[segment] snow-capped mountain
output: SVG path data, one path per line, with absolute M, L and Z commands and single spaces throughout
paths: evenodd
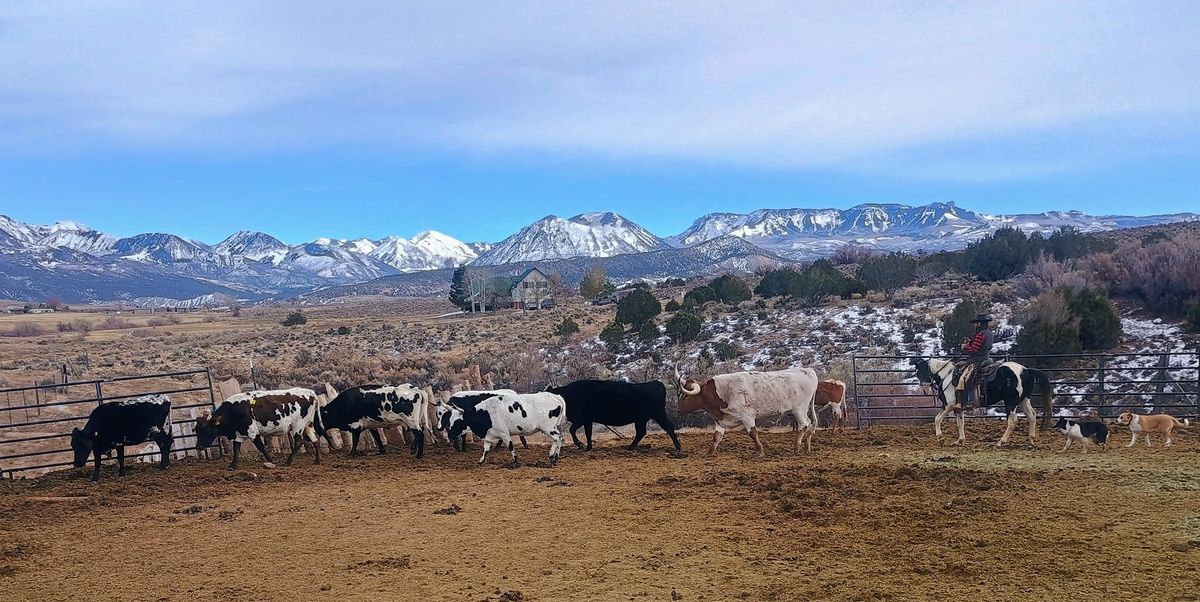
M 411 240 L 395 236 L 382 239 L 370 253 L 371 256 L 403 272 L 428 270 L 459 266 L 469 263 L 478 257 L 478 253 L 470 246 L 454 238 L 435 231 L 423 231 L 414 236 Z
M 873 247 L 883 251 L 935 251 L 960 249 L 1000 227 L 1008 226 L 1048 234 L 1063 226 L 1070 226 L 1087 232 L 1197 219 L 1197 214 L 1177 214 L 1145 217 L 1093 216 L 1078 211 L 1009 215 L 990 215 L 959 208 L 953 203 L 935 203 L 921 206 L 893 204 L 865 204 L 845 209 L 766 209 L 745 214 L 715 213 L 700 217 L 685 231 L 668 239 L 674 245 L 689 246 L 729 234 L 791 259 L 806 260 L 831 254 L 840 246 L 851 244 Z
M 645 252 L 669 248 L 667 242 L 627 219 L 612 212 L 597 212 L 578 215 L 569 219 L 564 219 L 550 215 L 528 226 L 501 242 L 478 258 L 474 263 L 478 265 L 492 265 L 552 259 L 562 259 L 581 256 L 594 257 L 608 257 L 624 254 Z
M 112 252 L 125 259 L 163 264 L 197 261 L 211 259 L 214 255 L 211 249 L 199 243 L 187 240 L 173 234 L 161 233 L 148 233 L 120 239 L 115 242 L 112 248 Z
M 241 257 L 255 261 L 266 261 L 274 265 L 278 265 L 291 249 L 288 245 L 269 235 L 261 232 L 247 231 L 238 231 L 231 235 L 213 248 L 214 252 L 220 255 L 235 257 Z
M 75 222 L 67 221 L 60 221 L 49 226 L 46 233 L 35 243 L 41 246 L 57 248 L 67 248 L 95 255 L 102 255 L 110 253 L 113 249 L 117 241 L 115 237 Z

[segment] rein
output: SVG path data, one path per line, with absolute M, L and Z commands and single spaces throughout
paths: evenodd
M 941 373 L 948 367 L 952 375 L 954 364 L 948 362 L 936 371 L 931 372 L 931 377 L 935 376 L 940 383 L 939 396 L 944 405 L 949 406 L 947 395 L 947 391 L 953 387 L 953 379 L 947 382 L 946 374 Z M 930 386 L 934 386 L 931 378 Z M 958 405 L 957 397 L 954 404 Z

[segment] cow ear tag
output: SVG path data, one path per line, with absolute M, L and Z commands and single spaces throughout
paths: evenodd
M 252 405 L 256 404 L 255 403 L 255 399 L 254 398 L 250 398 L 249 400 L 249 404 Z

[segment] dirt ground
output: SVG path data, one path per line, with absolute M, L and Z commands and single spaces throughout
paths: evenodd
M 991 446 L 999 426 L 972 423 L 968 446 L 938 448 L 927 428 L 885 427 L 836 434 L 819 432 L 813 454 L 794 456 L 787 433 L 767 434 L 768 458 L 754 459 L 745 434 L 730 434 L 715 458 L 704 454 L 709 435 L 689 432 L 684 438 L 685 459 L 670 459 L 666 437 L 652 433 L 649 447 L 627 453 L 611 441 L 590 454 L 568 450 L 557 468 L 540 467 L 545 447 L 522 452 L 525 466 L 509 470 L 503 453 L 476 468 L 477 453 L 458 454 L 441 444 L 419 462 L 404 452 L 354 459 L 339 454 L 317 468 L 303 455 L 294 466 L 269 470 L 253 460 L 234 473 L 221 461 L 188 460 L 165 472 L 139 464 L 122 480 L 110 469 L 99 484 L 88 484 L 84 470 L 0 483 L 0 590 L 5 600 L 565 600 L 887 600 L 1200 599 L 1200 446 L 1193 431 L 1174 448 L 1124 448 L 1128 435 L 1118 430 L 1114 448 L 1104 453 L 1058 453 L 1060 437 L 1043 432 L 1037 449 L 1020 444 L 999 451 Z

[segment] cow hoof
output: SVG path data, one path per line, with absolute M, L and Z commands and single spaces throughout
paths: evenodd
M 686 458 L 688 455 L 687 453 L 680 450 L 675 450 L 670 453 L 670 457 L 678 459 Z

